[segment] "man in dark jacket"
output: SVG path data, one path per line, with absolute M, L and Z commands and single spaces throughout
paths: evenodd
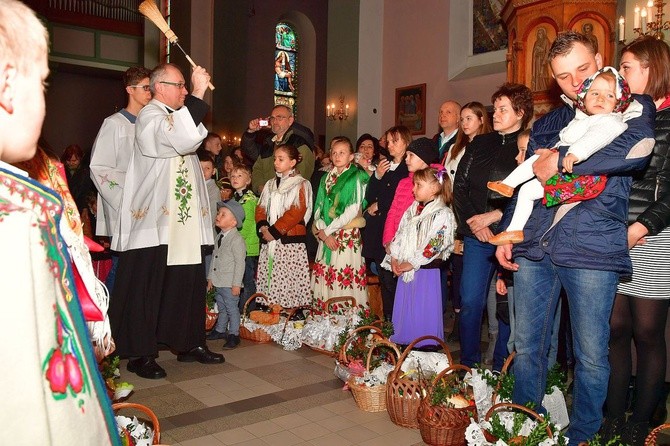
M 288 107 L 281 105 L 276 105 L 267 121 L 273 135 L 268 133 L 261 141 L 257 141 L 256 134 L 262 127 L 258 118 L 250 121 L 247 131 L 243 135 L 241 141 L 241 147 L 243 151 L 250 159 L 254 160 L 252 175 L 252 188 L 258 195 L 265 183 L 275 175 L 273 153 L 275 147 L 282 144 L 289 144 L 297 148 L 301 155 L 301 159 L 296 168 L 305 179 L 309 180 L 314 170 L 314 156 L 312 151 L 313 141 L 313 135 L 309 129 L 294 122 L 293 112 Z
M 655 110 L 648 96 L 634 96 L 645 107 L 642 116 L 628 121 L 628 130 L 587 160 L 575 166 L 574 172 L 579 174 L 608 175 L 606 189 L 595 199 L 548 208 L 538 201 L 524 230 L 524 242 L 515 246 L 512 259 L 512 245 L 499 246 L 495 254 L 502 266 L 514 271 L 516 332 L 515 339 L 516 355 L 514 369 L 516 380 L 513 399 L 517 403 L 525 404 L 530 401 L 540 407 L 546 384 L 547 362 L 552 326 L 561 288 L 565 289 L 568 299 L 576 359 L 572 415 L 567 434 L 571 445 L 576 445 L 593 437 L 600 427 L 609 374 L 608 352 L 609 320 L 619 276 L 632 271 L 627 244 L 626 221 L 632 173 L 645 167 L 654 144 L 653 122 Z M 558 140 L 559 131 L 575 117 L 574 102 L 581 82 L 602 67 L 602 56 L 596 53 L 589 39 L 575 31 L 558 35 L 548 56 L 554 77 L 568 100 L 568 104 L 547 114 L 533 125 L 527 156 L 537 153 L 541 157 L 534 163 L 534 173 L 543 182 L 557 173 L 567 149 L 561 146 L 558 152 L 543 149 L 554 147 Z M 515 203 L 513 199 L 500 225 L 503 229 L 508 225 Z

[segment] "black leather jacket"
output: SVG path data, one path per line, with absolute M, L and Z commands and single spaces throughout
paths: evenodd
M 487 189 L 486 182 L 503 180 L 517 165 L 515 158 L 518 152 L 517 143 L 517 137 L 521 130 L 503 136 L 497 132 L 493 132 L 476 136 L 466 148 L 465 153 L 458 166 L 454 181 L 454 204 L 455 214 L 458 224 L 457 233 L 464 236 L 474 236 L 466 222 L 470 217 L 497 209 L 503 211 L 507 205 L 509 199 Z M 498 223 L 491 225 L 491 229 L 495 234 Z
M 644 171 L 634 177 L 629 202 L 629 224 L 636 222 L 643 224 L 649 231 L 648 235 L 656 235 L 670 224 L 670 107 L 657 111 L 655 122 L 655 144 L 650 163 Z

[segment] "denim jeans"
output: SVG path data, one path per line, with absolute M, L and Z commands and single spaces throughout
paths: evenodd
M 497 247 L 488 243 L 482 243 L 475 238 L 466 236 L 464 240 L 463 269 L 460 293 L 461 300 L 460 325 L 461 363 L 469 367 L 481 363 L 481 348 L 480 350 L 482 317 L 486 305 L 489 288 L 497 264 L 494 255 Z
M 111 256 L 112 262 L 112 266 L 105 281 L 105 284 L 108 290 L 110 297 L 112 294 L 116 277 L 116 272 L 118 267 L 119 257 L 118 252 L 112 251 Z
M 239 300 L 239 310 L 241 314 L 245 304 L 249 297 L 256 292 L 256 274 L 258 262 L 258 256 L 247 256 L 245 259 L 245 269 L 243 279 L 243 287 L 244 287 Z M 255 302 L 249 302 L 248 311 L 251 311 L 255 309 Z
M 559 301 L 554 320 L 548 357 L 548 369 L 550 369 L 556 364 L 558 351 L 559 337 L 561 321 L 561 301 L 559 298 Z M 507 344 L 507 348 L 509 352 L 515 351 L 515 344 L 516 328 L 514 302 L 514 285 L 508 285 L 507 288 L 508 293 L 507 295 L 509 308 L 510 326 L 509 324 L 510 332 Z
M 515 259 L 520 269 L 514 274 L 516 325 L 515 345 L 517 352 L 514 364 L 515 384 L 513 399 L 515 403 L 524 404 L 530 401 L 540 406 L 546 383 L 548 356 L 561 287 L 566 291 L 572 330 L 576 363 L 571 420 L 567 433 L 572 446 L 593 437 L 601 425 L 603 404 L 605 400 L 610 369 L 608 359 L 609 321 L 619 276 L 615 272 L 563 267 L 552 263 L 548 255 L 541 260 L 533 261 L 523 258 Z
M 241 318 L 238 306 L 239 296 L 233 296 L 231 287 L 217 287 L 215 298 L 219 311 L 219 316 L 215 328 L 216 332 L 225 333 L 227 329 L 228 335 L 239 335 L 240 322 Z

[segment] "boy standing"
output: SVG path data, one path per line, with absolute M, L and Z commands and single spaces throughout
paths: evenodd
M 211 220 L 211 225 L 214 238 L 216 238 L 216 228 L 215 224 L 217 203 L 220 199 L 220 193 L 218 185 L 213 177 L 215 172 L 214 159 L 208 152 L 203 152 L 199 151 L 197 154 L 203 173 L 208 197 Z M 204 259 L 205 263 L 205 273 L 208 274 L 212 255 L 212 246 L 205 247 L 205 255 Z
M 244 305 L 250 296 L 256 292 L 256 285 L 255 278 L 260 247 L 259 239 L 256 231 L 255 214 L 258 198 L 249 187 L 251 183 L 251 169 L 245 165 L 236 165 L 231 172 L 230 176 L 230 180 L 235 192 L 233 196 L 234 200 L 241 204 L 244 210 L 245 216 L 245 220 L 240 232 L 244 240 L 246 247 L 246 251 L 245 268 L 243 282 L 244 288 L 242 296 L 239 302 L 240 312 L 242 312 Z
M 219 309 L 219 316 L 215 327 L 207 339 L 227 339 L 222 349 L 233 349 L 239 345 L 240 314 L 238 306 L 245 266 L 246 249 L 243 238 L 236 229 L 241 229 L 245 218 L 244 209 L 235 200 L 217 202 L 218 211 L 215 222 L 216 226 L 221 229 L 221 233 L 215 238 L 214 250 L 208 275 L 207 288 L 208 292 L 213 286 L 217 289 L 215 298 Z

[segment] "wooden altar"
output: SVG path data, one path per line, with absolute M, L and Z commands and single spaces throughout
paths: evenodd
M 617 21 L 616 10 L 618 0 L 508 0 L 501 13 L 508 32 L 507 71 L 507 81 L 527 85 L 534 92 L 536 116 L 544 114 L 556 105 L 560 93 L 554 81 L 546 58 L 551 44 L 560 32 L 572 30 L 584 33 L 594 42 L 603 58 L 604 65 L 610 65 L 615 62 L 616 38 L 615 34 Z

